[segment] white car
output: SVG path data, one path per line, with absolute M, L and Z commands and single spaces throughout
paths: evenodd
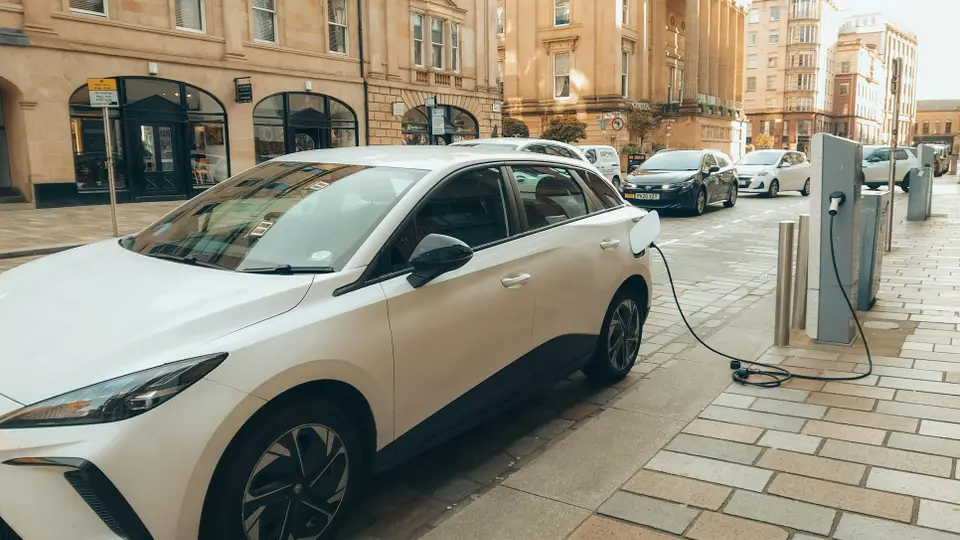
M 798 191 L 804 196 L 809 196 L 811 177 L 810 164 L 805 154 L 801 152 L 786 150 L 767 149 L 754 151 L 744 155 L 736 165 L 738 176 L 738 184 L 740 193 L 750 193 L 763 194 L 770 197 L 775 197 L 782 191 Z
M 576 147 L 562 142 L 544 139 L 509 138 L 496 138 L 461 140 L 448 146 L 472 147 L 529 152 L 563 157 L 583 161 L 587 160 Z
M 207 540 L 330 539 L 369 473 L 387 468 L 517 404 L 523 397 L 580 368 L 596 382 L 621 380 L 634 366 L 651 297 L 650 244 L 659 230 L 658 215 L 632 207 L 586 162 L 533 154 L 445 147 L 359 147 L 304 152 L 268 161 L 206 191 L 137 234 L 64 252 L 0 273 L 0 538 L 34 540 L 196 539 Z
M 889 184 L 890 156 L 892 148 L 888 146 L 863 146 L 862 153 L 862 169 L 863 175 L 862 184 L 874 190 Z M 909 171 L 913 168 L 920 168 L 920 161 L 916 153 L 916 149 L 908 147 L 898 147 L 896 152 L 894 180 L 895 178 L 895 185 L 899 185 L 904 192 L 909 192 Z
M 612 146 L 596 145 L 577 145 L 578 149 L 588 161 L 600 170 L 609 181 L 618 189 L 622 189 L 622 185 L 621 181 L 622 175 L 620 157 L 616 150 Z

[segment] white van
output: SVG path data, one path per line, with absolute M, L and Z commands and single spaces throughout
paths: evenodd
M 576 148 L 583 154 L 587 161 L 599 169 L 604 175 L 618 190 L 622 189 L 622 185 L 621 181 L 622 175 L 619 156 L 616 150 L 612 146 L 596 145 L 581 145 Z

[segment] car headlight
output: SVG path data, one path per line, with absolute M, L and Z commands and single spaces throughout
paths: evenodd
M 770 176 L 773 174 L 769 171 L 761 171 L 755 176 L 760 177 Z
M 166 402 L 207 375 L 227 358 L 227 353 L 219 353 L 167 364 L 99 383 L 54 397 L 0 416 L 0 429 L 30 428 L 107 423 L 128 419 L 144 413 Z

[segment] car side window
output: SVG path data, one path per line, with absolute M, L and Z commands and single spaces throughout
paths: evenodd
M 597 159 L 597 154 L 595 150 L 594 149 L 590 149 L 585 152 L 585 156 L 589 163 L 594 164 L 596 163 Z
M 896 154 L 896 158 L 898 161 L 905 160 L 909 159 L 909 156 L 906 150 L 900 149 L 898 149 Z
M 703 161 L 703 170 L 707 171 L 714 166 L 718 166 L 716 159 L 713 154 L 706 154 Z
M 540 144 L 535 144 L 527 147 L 523 150 L 528 152 L 546 154 L 547 151 L 544 145 Z
M 606 209 L 615 208 L 623 206 L 623 202 L 612 185 L 597 175 L 591 172 L 582 171 L 578 171 L 585 180 L 589 188 L 597 197 Z
M 730 161 L 726 156 L 721 154 L 717 154 L 716 157 L 718 164 L 721 168 L 725 168 L 730 166 Z
M 890 157 L 890 149 L 879 149 L 875 154 L 875 161 L 889 161 Z
M 569 171 L 564 168 L 543 166 L 524 165 L 512 167 L 519 187 L 524 210 L 530 230 L 535 230 L 584 216 L 589 212 L 585 195 Z
M 409 267 L 409 259 L 417 245 L 429 234 L 439 234 L 454 237 L 474 248 L 502 240 L 510 235 L 507 217 L 505 183 L 500 167 L 492 167 L 465 171 L 448 180 L 438 189 L 429 194 L 427 199 L 403 225 L 400 233 L 384 251 L 385 261 L 381 261 L 380 275 L 403 270 Z

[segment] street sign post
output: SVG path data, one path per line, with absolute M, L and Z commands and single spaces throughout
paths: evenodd
M 89 100 L 92 107 L 100 107 L 102 111 L 102 118 L 104 130 L 106 159 L 105 164 L 107 171 L 113 232 L 114 236 L 119 236 L 117 216 L 117 207 L 113 152 L 112 127 L 109 115 L 109 108 L 118 107 L 119 102 L 116 79 L 88 79 L 88 85 Z
M 623 129 L 624 125 L 623 119 L 619 117 L 612 119 L 612 125 L 613 129 L 617 131 L 621 131 Z

